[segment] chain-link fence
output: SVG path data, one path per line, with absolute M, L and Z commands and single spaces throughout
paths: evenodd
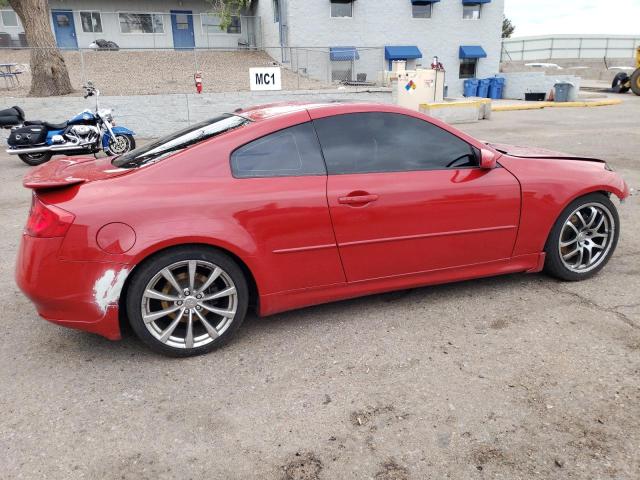
M 250 89 L 249 69 L 253 67 L 282 66 L 282 90 L 305 90 L 326 89 L 346 85 L 353 89 L 369 88 L 381 85 L 382 72 L 385 68 L 384 48 L 323 47 L 319 48 L 286 48 L 287 62 L 277 62 L 267 51 L 280 51 L 283 47 L 273 47 L 265 49 L 237 48 L 203 48 L 181 49 L 170 48 L 66 49 L 60 50 L 68 70 L 73 88 L 80 94 L 81 85 L 90 80 L 95 83 L 104 95 L 134 95 L 180 93 L 191 93 L 195 92 L 194 73 L 201 72 L 204 92 L 222 92 L 245 91 Z M 26 96 L 31 83 L 30 48 L 0 48 L 0 96 Z

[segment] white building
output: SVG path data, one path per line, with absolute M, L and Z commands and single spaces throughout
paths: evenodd
M 61 48 L 87 48 L 92 41 L 98 38 L 114 41 L 122 48 L 173 48 L 178 49 L 263 47 L 276 61 L 320 80 L 377 81 L 382 70 L 390 69 L 393 60 L 407 60 L 409 68 L 418 65 L 430 66 L 432 56 L 438 56 L 447 71 L 446 81 L 450 95 L 460 95 L 464 78 L 493 76 L 499 69 L 504 0 L 253 0 L 250 9 L 237 17 L 225 31 L 220 30 L 220 18 L 210 12 L 211 4 L 203 0 L 51 0 L 49 4 L 52 29 Z M 21 28 L 13 11 L 3 10 L 0 16 L 0 48 L 24 44 L 24 36 L 20 37 Z
M 308 69 L 309 75 L 335 79 L 347 76 L 352 80 L 358 80 L 358 73 L 367 75 L 367 79 L 375 79 L 379 71 L 390 67 L 389 62 L 395 59 L 407 59 L 412 64 L 430 65 L 433 56 L 438 56 L 447 71 L 447 82 L 450 95 L 460 95 L 464 78 L 494 76 L 499 70 L 504 0 L 258 0 L 253 7 L 254 14 L 262 19 L 263 45 L 267 47 L 281 46 L 281 49 L 267 48 L 270 55 L 280 61 L 288 62 Z

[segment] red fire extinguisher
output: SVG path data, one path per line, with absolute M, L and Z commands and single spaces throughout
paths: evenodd
M 202 93 L 202 88 L 203 90 L 202 83 L 202 74 L 200 71 L 196 71 L 194 75 L 194 78 L 196 90 L 198 94 Z

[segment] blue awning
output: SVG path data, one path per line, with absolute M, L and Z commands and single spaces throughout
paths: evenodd
M 492 1 L 490 0 L 462 0 L 463 5 L 467 5 L 484 4 L 489 3 Z
M 485 58 L 488 56 L 481 46 L 460 46 L 459 51 L 459 58 L 462 59 Z
M 344 46 L 340 47 L 330 47 L 330 60 L 335 61 L 350 61 L 357 60 L 360 58 L 356 47 L 348 46 Z
M 411 0 L 411 2 L 412 4 L 421 5 L 427 4 L 440 2 L 440 0 Z
M 385 59 L 390 60 L 401 60 L 422 58 L 422 54 L 417 46 L 385 46 Z

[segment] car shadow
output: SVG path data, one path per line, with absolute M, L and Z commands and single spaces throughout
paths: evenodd
M 318 322 L 343 322 L 350 311 L 361 312 L 374 307 L 383 307 L 390 304 L 399 309 L 407 308 L 417 302 L 433 301 L 444 302 L 459 299 L 463 301 L 471 295 L 489 295 L 496 291 L 514 287 L 522 287 L 523 281 L 529 285 L 558 281 L 541 274 L 512 274 L 500 276 L 476 279 L 447 284 L 422 287 L 366 296 L 303 308 L 265 317 L 258 317 L 254 311 L 249 312 L 243 324 L 229 343 L 216 350 L 218 355 L 233 355 L 245 353 L 258 336 L 272 334 L 276 331 L 294 325 L 298 326 L 307 324 L 311 329 Z M 76 356 L 85 361 L 130 362 L 132 358 L 144 362 L 164 361 L 169 358 L 152 352 L 136 338 L 127 324 L 123 329 L 121 341 L 114 342 L 99 336 L 84 332 L 60 328 L 58 340 L 44 342 L 50 347 L 46 353 L 49 357 L 58 353 L 64 353 L 65 357 Z

